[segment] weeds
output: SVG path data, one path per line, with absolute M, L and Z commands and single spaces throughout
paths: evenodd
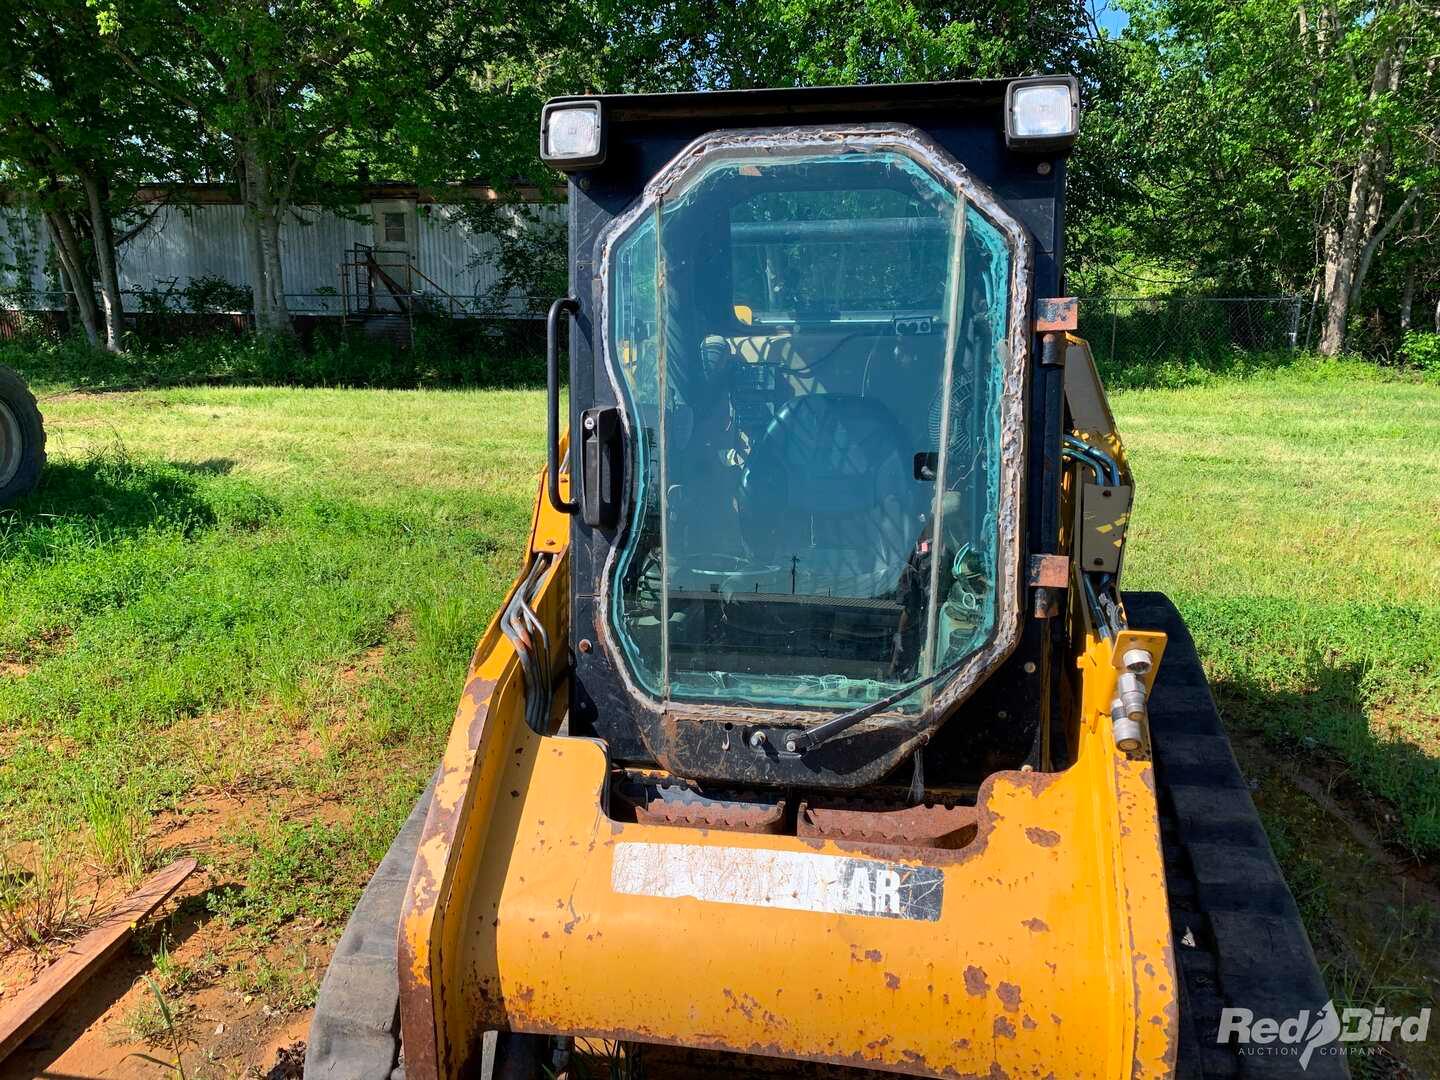
M 161 990 L 149 976 L 143 976 L 144 980 L 153 995 L 154 1003 L 153 1009 L 147 1004 L 137 1008 L 127 1021 L 127 1032 L 133 1041 L 156 1044 L 163 1035 L 169 1044 L 168 1048 L 174 1055 L 174 1061 L 168 1061 L 143 1053 L 134 1053 L 129 1055 L 159 1066 L 176 1075 L 179 1080 L 187 1080 L 182 1051 L 182 1040 L 176 1022 L 176 1017 Z
M 257 952 L 254 961 L 237 970 L 238 984 L 243 993 L 263 997 L 276 1008 L 285 1011 L 296 1011 L 313 1006 L 318 995 L 320 974 L 302 943 L 280 951 L 281 960 L 277 964 L 265 952 Z
M 120 875 L 133 885 L 142 876 L 146 867 L 145 860 L 146 817 L 127 790 L 95 786 L 85 790 L 81 800 L 92 849 L 102 868 L 111 873 Z
M 490 324 L 418 320 L 413 348 L 398 351 L 391 344 L 325 330 L 306 341 L 229 333 L 151 341 L 132 335 L 125 353 L 113 355 L 91 348 L 82 338 L 38 336 L 18 342 L 0 342 L 0 362 L 16 368 L 43 387 L 110 390 L 206 385 L 269 385 L 388 388 L 449 387 L 536 387 L 543 384 L 542 344 L 529 324 L 500 323 Z
M 233 838 L 246 854 L 236 868 L 246 884 L 213 897 L 210 908 L 233 925 L 242 925 L 259 940 L 269 941 L 283 925 L 303 916 L 334 934 L 342 927 L 369 875 L 390 844 L 396 828 L 421 788 L 419 778 L 376 794 L 374 806 L 357 812 L 352 822 L 345 824 L 320 821 L 284 821 L 274 816 L 257 828 L 242 829 Z
M 35 845 L 27 857 L 17 859 L 0 851 L 0 957 L 15 952 L 29 952 L 33 968 L 37 969 L 49 961 L 56 945 L 68 943 L 92 921 L 98 896 L 93 892 L 83 899 L 76 892 L 72 867 L 55 846 L 47 842 Z

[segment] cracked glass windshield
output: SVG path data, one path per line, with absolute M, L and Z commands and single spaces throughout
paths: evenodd
M 863 706 L 978 650 L 995 630 L 1000 397 L 1005 369 L 1011 257 L 1000 230 L 920 164 L 900 152 L 834 150 L 801 154 L 732 151 L 705 161 L 614 243 L 609 264 L 609 360 L 629 415 L 636 504 L 613 565 L 609 619 L 632 677 L 654 698 L 824 708 Z

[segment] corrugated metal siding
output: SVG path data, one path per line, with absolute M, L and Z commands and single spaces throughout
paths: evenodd
M 296 294 L 297 298 L 314 295 L 318 289 L 339 290 L 339 265 L 356 243 L 374 244 L 374 233 L 370 218 L 370 208 L 367 204 L 354 209 L 365 217 L 359 221 L 328 211 L 305 209 L 287 219 L 282 232 L 282 264 L 286 294 Z
M 209 205 L 160 209 L 149 225 L 119 250 L 120 287 L 127 292 L 165 288 L 173 281 L 181 289 L 193 278 L 218 277 L 234 285 L 249 286 L 249 234 L 241 205 Z M 331 292 L 339 287 L 338 265 L 356 243 L 371 244 L 375 241 L 369 203 L 355 208 L 356 218 L 326 210 L 305 209 L 287 219 L 282 232 L 282 261 L 286 292 L 294 312 L 338 310 L 338 302 Z M 494 309 L 489 294 L 498 277 L 493 261 L 497 245 L 493 239 L 466 228 L 458 206 L 433 204 L 420 207 L 414 257 L 420 270 L 474 312 Z M 43 270 L 50 251 L 48 232 L 39 213 L 5 206 L 0 209 L 0 290 L 12 293 L 23 287 L 15 271 L 17 246 L 33 248 L 35 255 L 29 276 L 32 290 L 44 294 L 51 286 Z M 562 205 L 539 208 L 546 219 L 563 222 L 566 208 Z M 523 298 L 512 296 L 507 307 L 521 311 Z M 138 306 L 127 296 L 126 309 Z M 37 306 L 54 306 L 38 299 Z
M 243 208 L 237 205 L 206 205 L 194 207 L 167 207 L 159 210 L 149 226 L 120 248 L 119 257 L 121 286 L 123 290 L 163 288 L 173 280 L 182 288 L 191 278 L 218 277 L 234 284 L 248 284 L 247 243 Z
M 497 276 L 489 258 L 495 249 L 494 241 L 465 227 L 459 207 L 435 204 L 422 207 L 418 216 L 416 263 L 419 269 L 449 294 L 462 301 L 472 310 L 483 310 L 486 306 L 485 296 Z
M 434 204 L 421 208 L 416 265 L 442 288 L 458 299 L 464 300 L 472 311 L 496 311 L 497 305 L 489 295 L 499 277 L 494 261 L 498 245 L 492 237 L 471 230 L 465 226 L 461 210 L 458 206 Z M 562 205 L 534 206 L 543 220 L 564 223 L 566 208 Z M 499 309 L 517 312 L 525 310 L 523 297 L 513 292 Z
M 43 216 L 21 207 L 0 207 L 0 293 L 9 294 L 11 302 L 25 301 L 29 307 L 31 299 L 40 307 L 39 298 L 56 290 L 59 280 L 51 281 L 47 276 L 46 265 L 50 255 L 50 237 Z

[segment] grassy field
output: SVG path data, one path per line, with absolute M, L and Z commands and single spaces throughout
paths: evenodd
M 1261 729 L 1280 744 L 1327 749 L 1347 763 L 1360 785 L 1392 802 L 1396 811 L 1391 838 L 1426 856 L 1440 853 L 1440 387 L 1379 379 L 1359 364 L 1351 368 L 1303 367 L 1295 371 L 1176 390 L 1127 391 L 1114 395 L 1117 418 L 1133 457 L 1139 492 L 1130 535 L 1126 587 L 1162 589 L 1176 600 L 1192 628 L 1229 724 Z
M 198 982 L 244 998 L 263 993 L 277 1010 L 306 1005 L 349 907 L 438 759 L 470 652 L 517 566 L 533 497 L 543 419 L 542 398 L 532 392 L 420 392 L 218 389 L 45 397 L 52 460 L 41 490 L 19 511 L 0 515 L 0 938 L 11 967 L 0 966 L 0 991 L 24 981 L 47 952 L 35 938 L 63 939 L 67 924 L 83 921 L 95 892 L 124 887 L 181 850 L 200 853 L 206 873 L 186 905 L 188 925 L 220 926 L 165 985 L 177 995 Z M 141 995 L 124 1030 L 144 1031 L 154 1005 Z M 152 939 L 147 946 L 159 955 L 176 943 Z
M 40 494 L 0 519 L 0 944 L 18 939 L 0 986 L 28 977 L 14 957 L 44 955 L 34 941 L 83 920 L 87 895 L 132 881 L 179 850 L 200 852 L 206 876 L 185 902 L 196 943 L 146 939 L 164 990 L 182 1002 L 204 989 L 270 1000 L 278 1011 L 304 1007 L 348 908 L 436 761 L 473 644 L 516 568 L 543 448 L 543 395 L 533 391 L 407 391 L 198 388 L 84 395 L 42 385 L 53 460 Z M 1440 853 L 1440 388 L 1308 364 L 1172 389 L 1124 389 L 1113 400 L 1140 484 L 1125 584 L 1170 592 L 1190 620 L 1229 722 L 1274 752 L 1306 754 L 1332 764 L 1383 805 L 1382 840 L 1429 859 Z M 153 1036 L 153 1006 L 138 998 L 119 1037 Z M 1299 857 L 1286 863 L 1298 877 L 1315 869 Z

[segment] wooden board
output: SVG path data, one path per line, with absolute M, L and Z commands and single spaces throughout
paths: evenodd
M 139 923 L 169 897 L 196 868 L 195 858 L 184 858 L 173 862 L 149 878 L 110 912 L 102 922 L 88 932 L 48 967 L 5 1008 L 0 1011 L 0 1061 L 41 1025 L 96 971 L 111 957 Z

